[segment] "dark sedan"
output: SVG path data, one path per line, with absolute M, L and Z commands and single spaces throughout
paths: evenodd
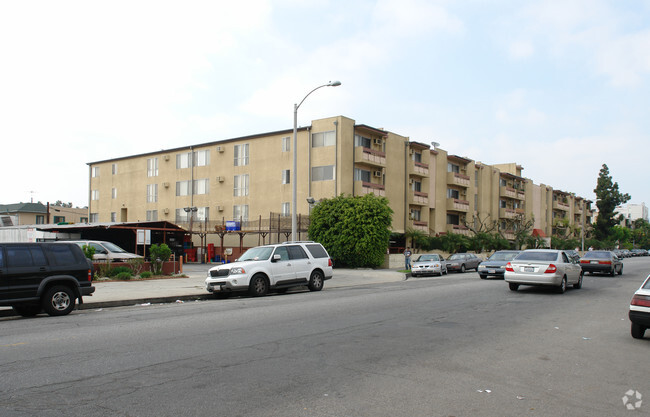
M 465 272 L 466 270 L 473 269 L 478 270 L 478 266 L 482 259 L 478 257 L 474 254 L 468 253 L 458 253 L 450 256 L 447 261 L 447 267 L 448 271 Z
M 517 250 L 502 250 L 494 253 L 486 260 L 480 263 L 478 267 L 478 272 L 481 279 L 485 279 L 489 276 L 492 276 L 500 278 L 504 278 L 506 264 L 521 252 Z
M 580 264 L 583 272 L 586 272 L 590 274 L 597 273 L 605 273 L 613 276 L 616 274 L 621 275 L 623 270 L 623 263 L 612 251 L 602 251 L 596 250 L 586 252 L 580 260 Z

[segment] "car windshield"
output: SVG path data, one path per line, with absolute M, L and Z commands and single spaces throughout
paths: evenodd
M 449 260 L 458 260 L 463 259 L 464 256 L 461 254 L 455 254 L 450 256 Z
M 645 289 L 650 289 L 650 275 L 645 282 L 642 288 Z
M 589 251 L 582 257 L 587 259 L 591 258 L 610 258 L 610 252 L 606 251 Z
M 523 260 L 524 261 L 553 261 L 557 260 L 558 254 L 557 252 L 551 252 L 529 251 L 525 251 L 516 256 L 515 260 L 519 261 Z
M 273 247 L 255 247 L 246 251 L 237 261 L 255 261 L 268 260 L 273 250 Z
M 118 253 L 128 253 L 127 251 L 116 245 L 110 242 L 104 242 L 103 245 L 109 252 Z
M 496 252 L 491 256 L 490 256 L 488 260 L 493 261 L 509 261 L 515 258 L 515 256 L 519 253 L 517 252 Z
M 429 254 L 425 255 L 421 255 L 417 258 L 416 262 L 435 261 L 440 261 L 440 256 L 436 254 Z

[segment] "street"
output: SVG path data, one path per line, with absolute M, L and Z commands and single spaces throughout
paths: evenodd
M 526 287 L 512 293 L 502 280 L 480 280 L 475 272 L 381 284 L 325 289 L 321 292 L 300 292 L 256 298 L 243 297 L 182 303 L 75 311 L 68 316 L 27 319 L 12 317 L 0 319 L 0 368 L 2 372 L 0 416 L 477 416 L 587 416 L 650 415 L 650 382 L 647 359 L 650 348 L 650 330 L 643 341 L 632 339 L 627 314 L 631 296 L 650 271 L 650 257 L 625 259 L 623 276 L 585 276 L 583 288 L 558 295 L 549 289 Z M 630 389 L 645 396 L 637 409 L 629 412 L 622 399 Z

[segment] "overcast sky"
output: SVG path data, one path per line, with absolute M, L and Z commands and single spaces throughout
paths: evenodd
M 332 80 L 341 80 L 341 87 L 322 89 L 308 98 L 299 110 L 299 125 L 307 125 L 314 119 L 340 115 L 426 143 L 437 141 L 447 152 L 490 164 L 516 162 L 524 167 L 523 176 L 596 201 L 593 192 L 601 165 L 606 163 L 622 191 L 632 195 L 631 203 L 650 203 L 650 181 L 647 173 L 650 145 L 650 0 L 430 1 L 421 0 L 315 1 L 298 0 L 216 1 L 0 1 L 0 72 L 1 204 L 33 201 L 54 202 L 58 199 L 80 207 L 88 205 L 89 162 L 284 129 L 293 128 L 293 108 L 312 88 Z

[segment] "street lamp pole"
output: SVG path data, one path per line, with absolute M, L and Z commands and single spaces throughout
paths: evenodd
M 333 81 L 326 84 L 320 85 L 309 92 L 298 104 L 294 104 L 294 113 L 293 136 L 293 165 L 292 174 L 293 178 L 291 178 L 292 184 L 292 201 L 291 205 L 292 221 L 292 240 L 297 240 L 297 115 L 298 109 L 308 96 L 317 90 L 323 87 L 334 87 L 342 85 L 340 81 Z

